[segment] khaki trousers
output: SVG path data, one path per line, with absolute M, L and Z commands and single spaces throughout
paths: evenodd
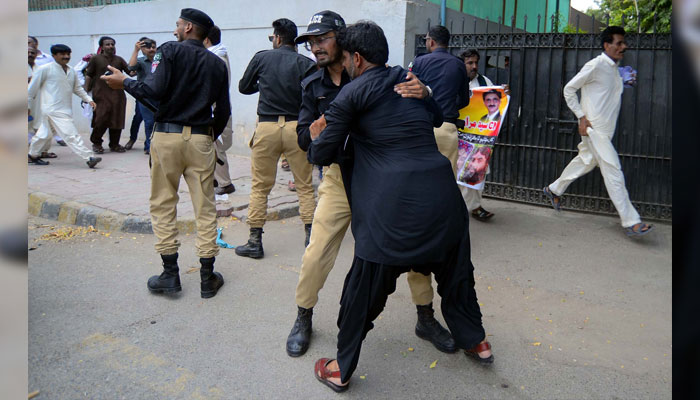
M 455 124 L 447 122 L 444 122 L 440 127 L 434 128 L 434 132 L 438 150 L 451 162 L 453 171 L 456 177 L 456 170 L 458 155 L 458 130 Z
M 314 216 L 310 242 L 303 255 L 300 275 L 295 295 L 297 305 L 307 309 L 315 306 L 318 301 L 318 295 L 335 263 L 341 244 L 351 220 L 351 214 L 339 166 L 334 164 L 324 170 L 324 177 L 318 191 L 319 199 Z M 414 303 L 418 305 L 426 305 L 432 302 L 433 294 L 430 276 L 410 271 L 408 275 L 408 281 Z
M 227 158 L 226 152 L 232 145 L 232 118 L 229 117 L 228 123 L 219 137 L 214 143 L 216 153 L 216 157 L 224 163 L 223 165 L 216 163 L 214 174 L 214 178 L 217 182 L 220 188 L 232 184 L 229 171 L 229 164 Z
M 312 174 L 313 166 L 308 163 L 305 152 L 300 149 L 297 143 L 297 136 L 296 131 L 297 121 L 285 121 L 285 116 L 280 116 L 278 122 L 259 122 L 250 143 L 252 151 L 251 162 L 252 185 L 248 210 L 247 224 L 252 228 L 261 228 L 266 223 L 268 196 L 275 182 L 278 162 L 281 154 L 284 153 L 288 161 L 296 186 L 296 192 L 298 196 L 300 217 L 304 224 L 312 223 L 316 206 L 312 181 Z
M 215 161 L 215 152 L 211 136 L 191 133 L 190 126 L 185 126 L 182 133 L 153 132 L 150 151 L 151 161 L 151 186 L 150 209 L 153 231 L 157 238 L 155 248 L 158 253 L 168 255 L 177 252 L 180 244 L 177 238 L 178 231 L 176 226 L 177 204 L 179 199 L 178 190 L 181 176 L 183 176 L 188 186 L 195 214 L 197 235 L 195 243 L 198 257 L 207 258 L 216 256 L 219 251 L 216 241 L 217 231 L 216 210 L 214 196 L 213 178 Z

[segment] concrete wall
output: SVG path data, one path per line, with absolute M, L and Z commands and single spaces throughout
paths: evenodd
M 302 2 L 285 2 L 277 0 L 259 0 L 253 3 L 239 0 L 198 0 L 195 6 L 208 13 L 222 30 L 222 42 L 228 47 L 231 64 L 231 101 L 233 109 L 234 141 L 232 152 L 239 154 L 250 154 L 247 145 L 255 126 L 258 95 L 246 96 L 238 93 L 237 84 L 252 56 L 258 51 L 271 48 L 267 36 L 272 33 L 271 22 L 278 18 L 285 17 L 294 21 L 301 32 L 305 31 L 309 19 L 315 12 L 327 9 L 339 12 L 349 24 L 360 19 L 371 19 L 383 27 L 388 40 L 390 49 L 389 64 L 407 65 L 405 52 L 414 48 L 412 41 L 406 42 L 406 12 L 408 0 L 359 0 L 350 2 L 339 0 L 306 0 Z M 51 44 L 62 43 L 69 45 L 73 50 L 71 65 L 75 65 L 83 55 L 96 51 L 98 38 L 104 34 L 114 37 L 117 43 L 117 54 L 128 61 L 135 42 L 142 36 L 148 36 L 157 40 L 159 44 L 174 39 L 172 33 L 181 8 L 194 6 L 191 0 L 154 0 L 149 2 L 60 10 L 30 12 L 28 19 L 28 33 L 39 38 L 41 51 L 47 52 Z M 89 121 L 82 117 L 79 107 L 79 99 L 74 100 L 74 115 L 80 132 L 90 132 Z M 127 95 L 129 100 L 126 125 L 127 131 L 133 114 L 133 98 Z M 299 53 L 307 53 L 301 47 Z

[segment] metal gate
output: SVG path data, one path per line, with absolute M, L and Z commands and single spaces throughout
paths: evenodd
M 510 84 L 511 102 L 491 162 L 491 173 L 488 177 L 483 195 L 535 204 L 550 204 L 541 191 L 544 186 L 554 181 L 577 152 L 577 144 L 581 141 L 577 129 L 577 119 L 563 100 L 563 88 L 585 63 L 602 52 L 598 34 L 512 33 L 458 34 L 451 36 L 449 51 L 455 55 L 472 47 L 480 52 L 479 70 L 496 84 Z M 672 101 L 671 84 L 672 58 L 670 34 L 630 34 L 625 35 L 628 46 L 622 65 L 630 65 L 638 71 L 636 88 L 624 90 L 621 109 L 613 144 L 618 151 L 631 201 L 644 218 L 667 220 L 672 219 Z M 571 184 L 563 198 L 562 208 L 608 214 L 617 214 L 609 198 L 600 172 L 593 171 Z M 422 35 L 416 37 L 416 54 L 426 52 Z

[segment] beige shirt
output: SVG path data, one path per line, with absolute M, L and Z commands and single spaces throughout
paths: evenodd
M 614 134 L 621 103 L 621 97 L 623 90 L 623 82 L 618 70 L 618 64 L 602 52 L 599 56 L 587 62 L 579 72 L 564 87 L 563 94 L 568 106 L 577 118 L 586 117 L 596 131 L 610 135 Z M 580 104 L 576 92 L 581 89 L 581 97 Z
M 77 94 L 84 102 L 89 102 L 93 101 L 80 84 L 72 68 L 68 67 L 66 71 L 56 62 L 52 62 L 39 68 L 34 71 L 34 75 L 29 85 L 28 94 L 28 103 L 30 110 L 34 99 L 40 94 L 40 106 L 42 114 L 60 114 L 72 116 L 72 103 L 71 94 Z

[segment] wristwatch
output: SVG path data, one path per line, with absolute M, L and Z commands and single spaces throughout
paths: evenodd
M 431 86 L 425 85 L 426 88 L 428 92 L 428 97 L 432 97 L 433 96 L 433 92 L 431 88 L 429 87 Z

